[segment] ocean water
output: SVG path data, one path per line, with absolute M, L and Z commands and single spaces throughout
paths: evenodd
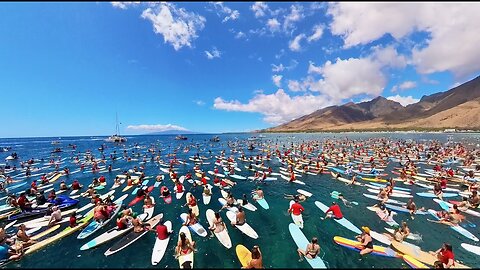
M 235 245 L 242 244 L 249 248 L 259 245 L 263 255 L 263 260 L 265 268 L 311 268 L 306 261 L 298 262 L 297 247 L 287 229 L 292 220 L 287 211 L 290 201 L 283 198 L 283 194 L 295 194 L 298 188 L 306 190 L 315 194 L 301 205 L 305 207 L 303 232 L 307 238 L 318 237 L 324 261 L 332 268 L 410 268 L 400 259 L 370 255 L 360 260 L 358 253 L 335 244 L 332 237 L 339 236 L 354 239 L 355 234 L 332 220 L 320 220 L 325 214 L 313 204 L 317 200 L 329 206 L 332 201 L 329 193 L 335 190 L 343 193 L 348 200 L 359 202 L 358 206 L 348 208 L 341 205 L 344 216 L 359 228 L 365 225 L 378 232 L 386 232 L 383 228 L 389 226 L 365 207 L 373 205 L 376 201 L 364 197 L 361 193 L 368 193 L 365 187 L 349 187 L 326 174 L 320 176 L 304 175 L 300 178 L 306 185 L 291 184 L 280 178 L 261 185 L 271 209 L 265 210 L 248 197 L 258 210 L 254 212 L 245 210 L 247 221 L 259 235 L 259 239 L 252 239 L 227 223 L 227 228 L 234 247 L 227 249 L 214 237 L 200 237 L 192 231 L 192 239 L 197 242 L 197 252 L 194 259 L 194 268 L 237 268 L 241 266 L 235 252 Z M 178 261 L 174 259 L 174 251 L 182 221 L 178 217 L 189 208 L 181 206 L 185 203 L 185 196 L 179 201 L 173 196 L 172 204 L 165 204 L 159 196 L 159 187 L 152 192 L 156 199 L 155 214 L 164 213 L 164 220 L 172 220 L 174 232 L 165 255 L 159 265 L 151 266 L 151 255 L 156 233 L 151 232 L 125 249 L 107 258 L 103 255 L 118 239 L 85 251 L 78 250 L 85 243 L 114 226 L 114 221 L 83 241 L 76 239 L 77 232 L 15 262 L 8 264 L 9 268 L 21 267 L 34 268 L 178 268 Z M 146 136 L 129 136 L 125 147 L 107 143 L 105 154 L 107 158 L 112 151 L 117 150 L 117 157 L 121 157 L 125 148 L 130 155 L 132 151 L 143 153 L 138 161 L 128 162 L 124 160 L 106 163 L 122 170 L 104 174 L 107 179 L 107 188 L 99 192 L 104 194 L 111 186 L 116 174 L 139 165 L 141 158 L 152 143 L 164 149 L 161 157 L 177 148 L 177 158 L 185 159 L 197 153 L 208 157 L 208 149 L 215 156 L 223 150 L 229 155 L 230 149 L 225 142 L 249 138 L 253 134 L 219 134 L 221 142 L 213 143 L 207 141 L 214 135 L 187 135 L 188 141 L 176 141 L 172 135 Z M 85 137 L 0 139 L 0 147 L 9 146 L 24 160 L 31 158 L 45 158 L 45 164 L 56 146 L 65 150 L 59 155 L 67 161 L 60 167 L 68 166 L 71 172 L 78 167 L 69 161 L 72 154 L 67 144 L 77 144 L 77 152 L 84 153 L 88 148 L 97 157 L 101 157 L 98 148 L 103 142 L 104 136 Z M 418 216 L 412 221 L 407 214 L 399 213 L 394 219 L 399 223 L 403 220 L 407 221 L 412 232 L 422 235 L 421 242 L 409 241 L 426 251 L 438 249 L 443 242 L 451 242 L 457 259 L 472 267 L 480 267 L 478 256 L 463 249 L 459 243 L 477 244 L 444 225 L 427 222 L 427 216 Z M 385 137 L 393 139 L 425 141 L 433 139 L 445 142 L 461 142 L 474 149 L 480 142 L 480 134 L 384 133 L 342 133 L 338 134 L 267 134 L 261 141 L 279 145 L 315 139 L 333 138 L 366 139 L 373 137 Z M 191 184 L 184 182 L 186 189 L 191 191 L 198 200 L 200 212 L 200 222 L 206 229 L 208 225 L 205 215 L 207 209 L 218 210 L 221 206 L 217 199 L 221 197 L 219 189 L 214 186 L 210 205 L 203 205 L 201 188 L 191 188 Z M 257 187 L 256 182 L 237 180 L 238 184 L 231 190 L 235 197 L 240 198 Z M 75 178 L 83 184 L 88 184 L 99 175 L 77 173 L 60 179 L 70 184 Z M 416 206 L 441 210 L 432 199 L 415 196 Z M 145 172 L 148 177 L 164 174 L 154 162 L 147 162 Z M 183 175 L 192 168 L 193 162 L 189 161 L 190 165 L 178 167 L 177 174 Z M 243 177 L 254 174 L 243 167 L 249 163 L 238 161 Z M 278 172 L 279 162 L 275 159 L 264 164 L 272 167 L 274 172 Z M 213 170 L 215 159 L 207 160 L 212 164 L 201 166 L 204 171 Z M 473 223 L 480 225 L 480 218 L 466 214 L 466 218 Z M 167 174 L 164 183 L 172 192 L 173 184 Z M 479 226 L 473 228 L 465 227 L 476 236 L 480 236 Z M 412 194 L 425 191 L 422 187 L 412 186 Z M 12 152 L 0 153 L 0 163 L 5 163 L 5 158 Z M 182 151 L 186 145 L 199 145 L 186 153 Z M 260 154 L 259 150 L 249 151 L 245 149 L 246 156 Z M 384 172 L 390 172 L 396 164 L 390 163 Z M 132 208 L 141 213 L 142 202 Z M 120 196 L 122 187 L 116 189 L 116 199 Z M 79 206 L 84 205 L 88 201 L 81 197 Z M 53 140 L 61 141 L 60 145 L 50 145 Z M 147 148 L 133 149 L 134 143 Z M 224 221 L 228 221 L 224 210 L 221 214 Z M 135 195 L 129 195 L 125 202 L 132 200 Z M 58 187 L 60 180 L 53 186 Z M 394 198 L 403 201 L 407 199 Z

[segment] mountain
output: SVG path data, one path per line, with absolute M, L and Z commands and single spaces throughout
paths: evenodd
M 465 129 L 480 129 L 480 76 L 450 90 L 422 97 L 419 102 L 404 107 L 399 103 L 380 96 L 366 102 L 356 103 L 351 102 L 338 106 L 332 106 L 324 108 L 281 125 L 263 130 L 260 132 L 284 132 L 305 131 L 309 132 L 318 131 L 373 130 L 427 129 L 444 129 L 448 128 Z

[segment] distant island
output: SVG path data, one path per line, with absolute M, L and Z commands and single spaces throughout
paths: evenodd
M 335 132 L 358 131 L 434 131 L 455 132 L 460 130 L 469 132 L 480 130 L 480 76 L 452 89 L 427 96 L 423 96 L 419 102 L 404 107 L 399 103 L 380 96 L 366 102 L 355 103 L 351 102 L 338 106 L 332 106 L 324 108 L 281 125 L 257 131 L 260 132 Z

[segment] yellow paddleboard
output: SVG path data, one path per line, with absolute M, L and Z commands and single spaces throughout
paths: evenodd
M 362 179 L 362 180 L 374 182 L 387 182 L 387 180 L 382 179 L 370 178 L 366 178 L 364 177 L 360 179 Z
M 60 229 L 60 225 L 58 224 L 42 232 L 31 237 L 32 240 L 36 240 L 39 239 L 44 236 L 58 229 L 59 227 Z
M 122 192 L 124 192 L 128 190 L 134 186 L 136 186 L 138 184 L 139 180 L 140 179 L 137 179 L 132 181 L 132 185 L 130 186 L 127 185 L 127 186 L 123 188 Z
M 196 171 L 195 175 L 200 178 L 202 177 L 202 174 L 197 172 Z
M 52 183 L 59 179 L 62 175 L 61 173 L 57 173 L 50 181 L 49 179 L 49 183 Z
M 403 255 L 403 259 L 411 268 L 416 269 L 428 269 L 430 268 L 426 265 L 408 255 Z
M 32 253 L 37 250 L 45 246 L 73 233 L 74 232 L 79 230 L 86 226 L 93 217 L 94 213 L 92 209 L 85 217 L 78 222 L 77 226 L 73 227 L 73 228 L 69 226 L 61 232 L 51 237 L 37 243 L 31 246 L 26 250 L 25 255 Z
M 251 260 L 252 260 L 252 253 L 244 246 L 240 244 L 236 246 L 236 252 L 237 256 L 243 267 L 246 267 Z

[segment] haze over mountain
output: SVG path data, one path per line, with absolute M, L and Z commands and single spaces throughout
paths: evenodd
M 404 107 L 399 103 L 380 96 L 366 102 L 356 103 L 350 102 L 340 106 L 332 106 L 324 108 L 281 125 L 263 130 L 267 132 L 317 131 L 368 130 L 429 129 L 444 129 L 448 128 L 465 129 L 480 129 L 480 76 L 450 90 L 422 97 L 419 102 Z

